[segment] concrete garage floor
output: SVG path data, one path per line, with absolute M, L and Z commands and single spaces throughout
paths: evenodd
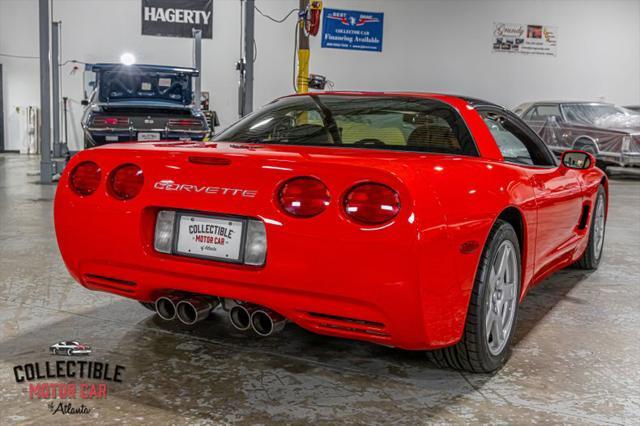
M 71 280 L 56 247 L 52 218 L 52 202 L 56 186 L 41 186 L 30 172 L 38 171 L 38 160 L 16 155 L 0 155 L 0 424 L 52 422 L 189 424 L 200 423 L 414 423 L 442 422 L 639 424 L 640 412 L 640 181 L 611 181 L 611 205 L 602 267 L 595 273 L 567 269 L 551 277 L 530 293 L 522 306 L 513 356 L 507 365 L 495 375 L 476 375 L 436 369 L 425 360 L 425 355 L 314 335 L 290 324 L 278 337 L 260 339 L 232 331 L 225 320 L 217 316 L 192 332 L 160 323 L 153 314 L 133 301 L 84 289 Z M 25 363 L 61 359 L 48 354 L 49 344 L 75 339 L 93 346 L 94 354 L 88 359 L 126 366 L 123 384 L 110 384 L 107 400 L 72 401 L 90 407 L 91 413 L 64 418 L 60 413 L 52 417 L 45 400 L 29 400 L 27 385 L 14 383 L 13 366 Z

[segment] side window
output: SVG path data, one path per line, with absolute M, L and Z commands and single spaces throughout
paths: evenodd
M 525 114 L 523 118 L 526 120 L 531 121 L 537 120 L 537 107 L 533 107 Z
M 546 120 L 550 117 L 555 117 L 557 121 L 561 120 L 561 115 L 560 110 L 558 105 L 541 105 L 537 107 L 537 114 L 540 120 Z
M 526 134 L 509 116 L 494 112 L 480 112 L 483 118 L 506 162 L 525 165 L 538 165 L 542 166 L 555 165 L 549 157 L 548 153 L 543 150 L 538 143 Z

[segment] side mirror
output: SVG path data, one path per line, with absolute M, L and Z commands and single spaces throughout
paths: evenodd
M 584 151 L 573 150 L 563 152 L 561 159 L 561 163 L 564 167 L 572 169 L 587 169 L 591 168 L 595 166 L 595 158 L 590 154 Z
M 81 99 L 81 105 L 83 106 L 87 106 L 89 105 L 89 101 L 87 99 L 83 99 L 82 101 Z

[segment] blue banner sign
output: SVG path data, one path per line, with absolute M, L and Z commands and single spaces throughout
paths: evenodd
M 325 8 L 323 12 L 322 33 L 322 42 L 321 46 L 324 48 L 333 48 L 359 50 L 374 51 L 382 52 L 383 28 L 383 23 L 384 13 L 367 12 L 350 10 L 328 9 Z

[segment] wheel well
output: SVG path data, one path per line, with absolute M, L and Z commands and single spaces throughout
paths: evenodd
M 516 233 L 520 247 L 521 257 L 524 261 L 524 254 L 525 242 L 524 238 L 525 234 L 524 224 L 521 212 L 515 207 L 507 207 L 497 218 L 507 222 L 513 227 Z

